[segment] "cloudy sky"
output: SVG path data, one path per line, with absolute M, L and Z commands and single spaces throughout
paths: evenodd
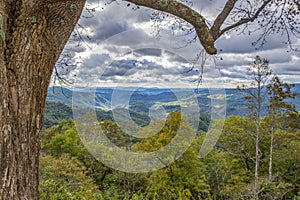
M 96 9 L 92 16 L 85 10 L 79 24 L 85 28 L 80 32 L 83 38 L 90 37 L 79 45 L 71 39 L 66 47 L 74 57 L 74 66 L 69 70 L 61 69 L 61 73 L 74 78 L 78 83 L 82 82 L 100 86 L 111 86 L 166 87 L 197 87 L 197 80 L 199 80 L 199 69 L 204 58 L 205 62 L 204 67 L 203 84 L 207 86 L 220 87 L 218 86 L 232 87 L 244 83 L 248 78 L 246 69 L 253 61 L 256 55 L 269 60 L 274 74 L 278 74 L 285 81 L 300 83 L 300 52 L 290 52 L 284 42 L 286 38 L 281 35 L 273 35 L 269 37 L 264 47 L 250 45 L 259 37 L 257 33 L 249 35 L 232 32 L 223 36 L 216 43 L 219 52 L 218 56 L 208 56 L 200 52 L 202 48 L 198 41 L 186 45 L 193 35 L 184 36 L 181 32 L 174 36 L 169 26 L 172 21 L 164 21 L 160 26 L 165 28 L 157 35 L 157 30 L 151 17 L 153 10 L 146 8 L 135 9 L 133 5 L 127 6 L 128 3 L 120 0 L 105 6 L 104 0 L 88 0 L 86 7 L 90 9 Z M 193 9 L 197 10 L 208 19 L 208 23 L 212 23 L 216 14 L 224 4 L 224 0 L 202 0 L 193 2 Z M 300 40 L 294 40 L 295 45 L 300 45 Z

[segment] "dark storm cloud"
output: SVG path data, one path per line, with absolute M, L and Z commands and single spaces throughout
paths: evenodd
M 300 66 L 298 66 L 298 68 L 291 66 L 289 67 L 285 67 L 284 70 L 282 70 L 280 74 L 285 75 L 300 75 L 300 69 L 299 71 Z
M 151 75 L 152 75 L 155 77 L 160 77 L 165 75 L 170 76 L 192 76 L 199 73 L 194 70 L 190 71 L 190 68 L 184 68 L 177 65 L 166 67 L 163 66 L 154 62 L 143 60 L 142 65 L 145 67 L 140 67 L 141 69 L 145 69 L 150 71 Z
M 107 54 L 93 54 L 88 57 L 90 58 L 85 59 L 82 64 L 82 67 L 83 65 L 85 69 L 88 68 L 93 68 L 98 67 L 103 65 L 106 60 L 107 62 L 110 58 L 111 57 Z
M 87 50 L 85 46 L 83 45 L 77 45 L 74 47 L 72 47 L 72 51 L 77 52 L 75 53 L 85 52 Z
M 278 48 L 286 48 L 286 46 L 284 43 L 284 39 L 279 35 L 271 35 L 271 36 L 267 38 L 267 42 L 261 47 L 259 42 L 257 45 L 252 44 L 256 42 L 259 37 L 259 32 L 251 34 L 251 35 L 242 34 L 238 34 L 234 32 L 230 32 L 230 38 L 228 35 L 227 39 L 225 36 L 219 39 L 216 43 L 217 49 L 218 47 L 219 52 L 230 53 L 251 53 L 251 52 L 267 50 Z
M 133 6 L 129 7 L 127 6 L 128 2 L 121 1 L 111 3 L 105 6 L 102 6 L 105 2 L 102 1 L 100 5 L 95 4 L 95 1 L 89 1 L 87 2 L 93 5 L 87 6 L 92 8 L 94 4 L 98 8 L 104 8 L 103 10 L 93 13 L 94 16 L 90 18 L 81 18 L 78 24 L 84 25 L 85 28 L 89 28 L 93 33 L 91 36 L 92 42 L 96 43 L 100 42 L 114 35 L 133 28 L 133 23 L 141 23 L 150 21 L 151 10 L 145 8 L 141 8 L 136 10 L 132 10 Z M 82 15 L 89 15 L 86 10 Z
M 292 61 L 292 55 L 284 50 L 285 49 L 272 49 L 274 50 L 260 52 L 260 53 L 256 55 L 258 55 L 262 58 L 266 58 L 270 63 L 270 65 L 275 64 L 284 64 Z
M 217 61 L 218 65 L 222 67 L 222 68 L 224 67 L 226 68 L 236 66 L 245 65 L 249 65 L 251 64 L 251 60 L 250 62 L 249 57 L 250 57 L 252 61 L 252 57 L 251 55 L 247 55 L 229 54 L 222 54 L 219 56 L 223 59 Z M 254 60 L 254 57 L 253 58 Z
M 300 75 L 300 58 L 295 56 L 292 60 L 291 62 L 281 63 L 272 64 L 272 69 L 274 73 L 274 74 L 283 75 L 292 75 L 290 76 L 296 75 Z M 300 81 L 300 77 L 298 81 L 297 80 L 298 84 Z
M 134 60 L 130 59 L 131 60 L 117 60 L 113 61 L 110 65 L 112 67 L 123 68 L 128 70 L 136 67 L 136 62 L 138 61 Z
M 201 47 L 200 43 L 192 44 L 184 48 L 176 48 L 177 43 L 181 44 L 178 37 L 163 37 L 159 40 L 153 37 L 145 27 L 151 28 L 150 23 L 144 24 L 149 21 L 152 10 L 142 7 L 136 11 L 126 6 L 128 2 L 118 1 L 119 5 L 117 3 L 113 3 L 105 7 L 103 11 L 95 13 L 95 17 L 88 19 L 81 19 L 80 23 L 90 30 L 92 39 L 91 43 L 100 46 L 104 50 L 98 52 L 107 52 L 107 54 L 93 54 L 83 62 L 81 71 L 86 74 L 91 73 L 97 73 L 100 69 L 96 67 L 110 57 L 114 57 L 109 53 L 116 54 L 116 52 L 124 53 L 122 49 L 133 50 L 139 55 L 132 54 L 137 58 L 128 57 L 121 61 L 120 57 L 111 59 L 114 60 L 110 66 L 106 67 L 103 75 L 103 79 L 109 81 L 114 81 L 135 82 L 139 78 L 140 83 L 146 80 L 138 74 L 143 74 L 154 81 L 160 78 L 172 81 L 176 76 L 180 75 L 188 80 L 200 73 L 195 70 L 186 73 L 189 69 L 185 63 L 192 62 L 200 51 Z M 243 80 L 247 77 L 246 69 L 253 61 L 256 55 L 269 59 L 272 70 L 278 74 L 284 74 L 286 79 L 290 75 L 294 75 L 299 74 L 300 65 L 300 61 L 293 58 L 296 53 L 286 53 L 286 45 L 283 43 L 286 38 L 277 35 L 273 35 L 267 38 L 267 42 L 263 48 L 256 49 L 258 46 L 252 46 L 252 42 L 255 42 L 260 35 L 256 33 L 250 35 L 231 32 L 230 34 L 219 39 L 216 44 L 220 54 L 217 56 L 223 58 L 223 60 L 217 59 L 217 66 L 221 68 L 220 72 L 221 76 L 229 80 Z M 206 17 L 216 16 L 217 12 L 224 4 L 225 0 L 205 0 L 201 1 L 194 1 L 194 8 Z M 215 64 L 207 63 L 205 66 L 205 72 L 204 76 L 208 77 L 216 68 Z M 78 52 L 90 51 L 86 48 L 79 47 L 74 50 Z M 168 66 L 161 66 L 166 64 L 160 60 L 164 55 L 169 63 Z M 102 1 L 93 0 L 88 3 L 102 4 Z M 142 56 L 151 56 L 152 58 L 148 60 L 144 59 L 141 60 Z M 136 24 L 141 25 L 142 29 L 137 29 Z M 159 49 L 165 49 L 164 53 Z
M 78 53 L 85 52 L 87 49 L 85 45 L 83 44 L 81 44 L 77 41 L 73 40 L 69 40 L 67 44 L 66 45 L 64 50 L 69 52 L 73 52 Z
M 102 41 L 112 36 L 127 30 L 128 28 L 128 27 L 127 23 L 123 22 L 124 23 L 115 22 L 111 22 L 109 23 L 103 24 L 95 30 L 95 34 L 92 37 L 93 40 L 96 41 Z
M 199 70 L 195 69 L 193 70 L 188 69 L 184 70 L 178 70 L 178 72 L 179 72 L 181 76 L 186 77 L 191 77 L 197 75 L 199 75 Z
M 123 76 L 129 76 L 137 72 L 136 64 L 136 60 L 116 60 L 118 61 L 114 61 L 109 65 L 111 66 L 106 67 L 103 74 L 101 75 L 104 77 Z
M 86 69 L 79 71 L 76 75 L 79 77 L 86 77 L 84 78 L 88 80 L 86 81 L 89 81 L 90 77 L 97 76 L 101 76 L 101 75 L 103 71 L 103 69 L 101 68 L 96 67 L 94 68 Z
M 90 4 L 95 4 L 104 3 L 108 1 L 98 0 L 88 0 L 86 1 Z
M 124 77 L 132 75 L 136 73 L 136 69 L 129 69 L 114 67 L 110 67 L 112 68 L 106 68 L 103 74 L 102 73 L 102 77 L 107 77 L 122 76 Z
M 222 53 L 218 55 L 223 59 L 221 61 L 220 58 L 217 62 L 219 66 L 227 68 L 229 67 L 246 65 L 247 66 L 251 65 L 257 55 L 268 60 L 269 60 L 270 66 L 274 65 L 278 65 L 280 64 L 285 65 L 285 63 L 288 63 L 292 61 L 292 58 L 293 54 L 289 53 L 284 49 L 269 49 L 271 50 L 259 51 L 244 53 Z
M 136 29 L 137 30 L 123 32 L 121 36 L 113 36 L 109 39 L 105 41 L 104 40 L 104 44 L 108 44 L 110 46 L 115 46 L 113 45 L 120 46 L 128 46 L 134 49 L 139 49 L 141 45 L 142 46 L 145 46 L 145 48 L 150 48 L 151 42 L 148 40 L 146 40 L 150 37 L 142 30 Z M 156 40 L 152 38 L 152 39 L 153 41 Z M 159 42 L 158 40 L 157 43 Z
M 99 21 L 99 17 L 98 14 L 96 15 L 95 16 L 93 12 L 93 15 L 91 15 L 84 10 L 82 14 L 82 17 L 80 18 L 78 23 L 83 26 L 88 28 L 91 27 L 96 27 L 100 25 L 101 21 L 100 19 Z
M 188 61 L 184 58 L 174 53 L 167 51 L 164 52 L 168 55 L 168 60 L 171 62 L 188 63 Z
M 167 68 L 155 62 L 150 61 L 145 59 L 139 61 L 132 59 L 124 60 L 126 59 L 122 60 L 113 61 L 110 66 L 106 67 L 103 74 L 102 75 L 104 79 L 112 78 L 116 76 L 122 76 L 125 80 L 129 76 L 133 75 L 137 73 L 144 74 L 140 76 L 146 76 L 146 74 L 151 74 L 151 77 L 159 77 L 167 75 L 168 76 L 179 76 L 177 75 L 186 76 L 191 76 L 195 75 L 195 72 L 190 71 L 192 72 L 187 73 L 187 70 L 183 70 L 183 69 L 177 66 Z
M 245 73 L 240 72 L 242 71 L 229 70 L 231 71 L 221 70 L 220 73 L 221 76 L 224 77 L 229 77 L 235 79 L 243 79 L 247 78 L 248 75 Z
M 161 49 L 147 48 L 143 49 L 141 49 L 135 50 L 135 52 L 141 55 L 154 56 L 158 57 L 161 56 Z

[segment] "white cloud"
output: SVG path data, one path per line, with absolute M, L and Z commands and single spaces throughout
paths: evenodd
M 94 17 L 89 19 L 83 18 L 79 22 L 86 27 L 91 34 L 92 40 L 87 42 L 92 49 L 85 46 L 77 47 L 71 41 L 68 46 L 74 49 L 76 57 L 80 57 L 80 63 L 71 75 L 89 74 L 94 75 L 104 73 L 105 77 L 102 81 L 111 85 L 122 83 L 123 86 L 142 83 L 146 83 L 153 84 L 166 81 L 175 82 L 178 87 L 197 80 L 198 74 L 194 71 L 187 74 L 182 73 L 189 70 L 191 66 L 190 62 L 194 60 L 201 49 L 201 45 L 197 42 L 183 48 L 177 48 L 184 46 L 186 38 L 173 36 L 171 31 L 166 30 L 161 33 L 160 40 L 154 37 L 153 23 L 150 19 L 152 9 L 141 8 L 134 11 L 129 7 L 127 7 L 127 2 L 119 1 L 106 6 L 104 6 L 103 1 L 90 0 L 90 7 L 95 7 L 97 11 Z M 299 78 L 300 56 L 299 52 L 286 52 L 287 48 L 282 39 L 278 34 L 268 38 L 268 43 L 262 48 L 258 48 L 251 45 L 257 38 L 258 34 L 246 35 L 233 32 L 225 35 L 215 43 L 220 53 L 217 58 L 213 58 L 206 64 L 204 77 L 206 81 L 216 84 L 218 73 L 220 73 L 224 82 L 225 86 L 232 87 L 242 82 L 247 78 L 246 69 L 252 62 L 256 55 L 269 59 L 271 68 L 285 80 L 299 82 Z M 224 0 L 215 1 L 207 0 L 201 1 L 194 1 L 193 8 L 207 17 L 209 21 L 215 17 L 224 3 Z M 107 64 L 113 61 L 123 61 L 124 66 L 118 66 L 108 67 Z M 134 60 L 136 60 L 134 67 L 128 67 Z M 213 63 L 213 59 L 217 60 L 217 66 Z M 164 50 L 159 52 L 155 48 Z M 101 7 L 106 7 L 103 11 Z M 219 85 L 223 84 L 220 80 Z

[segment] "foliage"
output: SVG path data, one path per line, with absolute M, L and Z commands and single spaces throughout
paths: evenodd
M 149 185 L 147 189 L 147 199 L 201 199 L 210 198 L 209 187 L 206 183 L 205 170 L 205 165 L 199 158 L 198 154 L 200 143 L 199 144 L 199 137 L 187 150 L 181 157 L 170 165 L 160 170 L 151 173 L 149 180 Z M 171 113 L 165 125 L 157 135 L 143 140 L 132 147 L 135 150 L 142 152 L 156 151 L 169 143 L 177 134 L 179 127 L 183 127 L 185 133 L 193 131 L 184 120 L 181 120 L 181 111 Z M 150 130 L 142 130 L 147 132 L 151 132 L 151 128 Z
M 223 132 L 214 150 L 208 155 L 204 159 L 208 170 L 206 175 L 208 183 L 213 199 L 249 199 L 253 196 L 255 161 L 255 140 L 251 135 L 255 134 L 255 123 L 247 118 L 232 116 L 225 121 Z M 272 180 L 268 182 L 268 170 L 270 139 L 270 125 L 267 117 L 261 120 L 261 128 L 260 151 L 261 155 L 259 172 L 260 176 L 258 184 L 259 190 L 259 199 L 292 199 L 299 189 L 299 174 L 300 148 L 299 150 L 300 139 L 299 130 L 290 132 L 287 130 L 276 131 L 275 135 L 273 157 L 273 162 L 274 166 L 273 171 L 274 175 Z
M 145 174 L 133 174 L 121 172 L 107 167 L 95 159 L 84 147 L 76 131 L 74 122 L 70 120 L 62 121 L 57 125 L 47 129 L 43 134 L 43 154 L 41 164 L 41 180 L 40 184 L 42 199 L 102 199 L 106 200 L 131 199 L 141 200 L 148 199 L 166 200 L 181 199 L 249 199 L 253 197 L 255 161 L 255 140 L 254 136 L 256 129 L 255 122 L 246 117 L 232 116 L 225 120 L 223 133 L 214 149 L 204 158 L 199 158 L 199 149 L 206 133 L 200 130 L 191 145 L 183 155 L 174 162 L 160 170 Z M 297 193 L 300 187 L 300 177 L 298 173 L 300 169 L 300 129 L 286 130 L 279 125 L 285 120 L 278 120 L 278 127 L 282 128 L 275 132 L 273 159 L 273 170 L 274 178 L 268 182 L 268 168 L 270 137 L 270 127 L 269 118 L 261 118 L 261 126 L 260 149 L 261 155 L 259 172 L 260 176 L 258 184 L 259 190 L 259 199 L 297 199 Z M 170 114 L 165 122 L 157 121 L 142 129 L 139 134 L 148 135 L 157 130 L 157 135 L 127 144 L 123 133 L 115 123 L 107 120 L 100 123 L 107 137 L 116 144 L 129 147 L 134 151 L 145 152 L 156 151 L 172 141 L 176 135 L 179 127 L 183 127 L 184 132 L 188 134 L 191 129 L 179 111 Z
M 58 102 L 51 101 L 47 101 L 46 104 L 45 108 L 44 121 L 43 127 L 46 128 L 48 128 L 52 126 L 57 125 L 60 121 L 70 119 L 72 118 L 72 109 L 68 106 L 62 103 Z
M 98 196 L 100 192 L 94 182 L 92 178 L 87 175 L 86 169 L 84 165 L 77 159 L 67 154 L 63 154 L 60 158 L 55 158 L 51 156 L 41 156 L 40 161 L 40 198 L 47 200 L 66 200 L 75 199 L 82 200 L 80 199 L 92 200 L 99 199 Z

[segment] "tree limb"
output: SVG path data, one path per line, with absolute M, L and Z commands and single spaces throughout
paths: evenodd
M 189 7 L 175 0 L 125 0 L 127 1 L 135 4 L 140 6 L 144 6 L 150 8 L 166 12 L 176 16 L 186 21 L 192 25 L 193 25 L 195 29 L 200 41 L 204 48 L 207 52 L 208 53 L 212 55 L 217 53 L 217 50 L 214 45 L 215 40 L 208 26 L 207 26 L 205 18 L 200 14 L 196 11 Z
M 226 19 L 227 18 L 234 7 L 237 0 L 228 0 L 225 5 L 222 11 L 221 12 L 217 17 L 214 22 L 213 26 L 211 27 L 211 31 L 215 40 L 221 35 L 220 30 L 221 27 Z
M 255 13 L 252 17 L 247 18 L 243 18 L 237 22 L 233 24 L 226 27 L 220 31 L 219 35 L 221 35 L 228 31 L 237 27 L 241 25 L 245 24 L 249 22 L 253 22 L 256 18 L 257 19 L 262 10 L 272 1 L 270 0 L 265 0 L 263 4 L 261 6 Z

